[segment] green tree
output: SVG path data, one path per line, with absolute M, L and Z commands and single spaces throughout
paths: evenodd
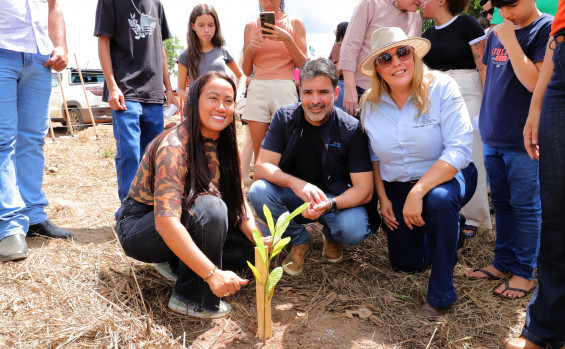
M 181 51 L 185 48 L 181 43 L 178 37 L 174 36 L 166 40 L 163 43 L 165 50 L 167 56 L 168 64 L 169 75 L 177 76 L 176 60 Z

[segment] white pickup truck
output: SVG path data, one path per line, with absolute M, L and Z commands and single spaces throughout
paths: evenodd
M 74 68 L 67 68 L 61 72 L 61 84 L 62 84 L 71 122 L 73 126 L 73 130 L 81 130 L 92 124 L 85 97 L 78 71 Z M 108 103 L 102 101 L 104 77 L 101 69 L 84 69 L 82 73 L 89 103 L 96 123 L 108 122 L 112 122 L 112 111 Z M 52 72 L 52 88 L 50 104 L 50 117 L 53 122 L 61 122 L 66 126 L 66 117 L 61 89 L 56 73 Z

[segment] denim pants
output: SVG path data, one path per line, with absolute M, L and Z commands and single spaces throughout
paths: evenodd
M 115 158 L 117 177 L 119 198 L 121 202 L 128 194 L 131 183 L 136 173 L 142 156 L 148 144 L 158 135 L 163 131 L 164 120 L 163 117 L 163 105 L 154 103 L 144 103 L 126 100 L 126 104 L 127 110 L 113 111 L 113 131 L 116 142 L 117 152 Z
M 357 206 L 351 208 L 335 210 L 331 212 L 322 214 L 316 221 L 323 225 L 322 232 L 327 240 L 347 245 L 359 245 L 369 236 L 371 231 L 369 225 L 367 210 L 362 206 Z M 285 188 L 274 185 L 267 181 L 263 180 L 259 180 L 254 182 L 250 189 L 248 198 L 256 214 L 264 221 L 263 205 L 267 205 L 272 214 L 273 218 L 275 222 L 282 213 L 289 211 L 290 213 L 304 203 L 290 188 Z M 315 222 L 299 215 L 290 222 L 288 227 L 283 236 L 287 237 L 291 237 L 290 244 L 294 246 L 305 244 L 309 241 L 309 235 L 303 224 Z M 325 193 L 328 198 L 336 197 L 330 193 Z
M 150 263 L 169 262 L 172 270 L 177 273 L 178 277 L 173 290 L 183 301 L 195 304 L 199 309 L 216 310 L 221 300 L 213 294 L 208 284 L 182 261 L 173 253 L 156 230 L 153 206 L 141 203 L 127 196 L 122 204 L 117 224 L 117 231 L 121 245 L 128 256 L 140 261 Z M 237 227 L 228 227 L 228 218 L 227 207 L 222 200 L 215 196 L 207 195 L 198 198 L 190 209 L 192 214 L 184 211 L 180 221 L 186 228 L 192 239 L 202 252 L 219 268 L 227 270 L 242 270 L 247 267 L 246 260 L 254 262 L 254 246 Z
M 542 211 L 542 224 L 540 238 L 540 248 L 538 258 L 538 286 L 531 299 L 527 312 L 525 326 L 522 333 L 533 342 L 540 345 L 549 344 L 551 348 L 560 348 L 565 345 L 565 215 L 563 211 L 565 204 L 565 140 L 563 136 L 565 132 L 565 41 L 556 44 L 553 57 L 554 65 L 554 72 L 544 97 L 539 128 L 539 145 L 540 149 L 539 168 L 540 192 Z M 556 36 L 565 34 L 564 30 Z
M 539 169 L 537 160 L 531 160 L 524 148 L 502 148 L 489 146 L 485 144 L 483 150 L 485 167 L 488 173 L 491 189 L 491 199 L 495 209 L 496 229 L 496 235 L 493 266 L 502 273 L 510 272 L 514 275 L 531 281 L 534 277 L 534 272 L 539 246 L 539 234 L 541 226 L 541 209 L 538 174 Z
M 409 182 L 385 182 L 385 191 L 393 206 L 394 215 L 399 224 L 398 228 L 391 231 L 387 226 L 383 225 L 388 241 L 389 259 L 394 270 L 404 272 L 418 272 L 423 270 L 431 263 L 432 267 L 428 285 L 427 301 L 432 307 L 441 308 L 451 305 L 458 299 L 453 282 L 453 269 L 457 262 L 457 254 L 459 234 L 459 211 L 471 198 L 475 191 L 478 176 L 476 166 L 472 162 L 468 167 L 458 172 L 455 178 L 434 188 L 424 197 L 422 215 L 425 225 L 421 227 L 414 226 L 412 231 L 405 224 L 402 213 L 407 196 L 414 184 Z
M 51 91 L 51 68 L 42 65 L 49 59 L 49 55 L 30 54 L 0 49 L 0 239 L 16 234 L 27 234 L 29 225 L 40 223 L 48 219 L 43 209 L 48 203 L 42 190 L 44 158 L 43 147 L 48 128 L 49 102 Z

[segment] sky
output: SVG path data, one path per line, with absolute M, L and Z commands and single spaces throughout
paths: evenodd
M 286 0 L 285 12 L 302 19 L 306 28 L 308 46 L 312 46 L 316 51 L 316 56 L 328 57 L 335 39 L 334 31 L 338 23 L 349 20 L 358 0 Z M 69 67 L 76 67 L 74 54 L 76 54 L 81 68 L 100 68 L 97 47 L 97 38 L 93 36 L 97 0 L 59 0 L 66 21 L 67 42 L 69 53 Z M 223 34 L 228 52 L 237 59 L 243 47 L 243 35 L 245 24 L 250 21 L 255 20 L 259 15 L 258 0 L 209 0 L 204 2 L 214 6 L 218 14 Z M 178 37 L 185 47 L 189 16 L 194 6 L 203 1 L 185 0 L 161 0 L 172 35 Z

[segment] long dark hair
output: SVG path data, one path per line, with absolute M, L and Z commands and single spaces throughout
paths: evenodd
M 206 195 L 214 195 L 220 197 L 226 204 L 228 209 L 229 225 L 239 224 L 246 216 L 243 193 L 241 187 L 240 163 L 237 145 L 235 119 L 224 129 L 220 133 L 217 143 L 217 154 L 219 163 L 220 179 L 220 187 L 216 188 L 210 185 L 212 177 L 210 172 L 200 131 L 201 127 L 199 104 L 199 98 L 204 87 L 211 81 L 215 79 L 223 79 L 229 82 L 233 89 L 235 103 L 236 85 L 225 73 L 215 72 L 207 72 L 192 83 L 189 92 L 187 114 L 184 121 L 178 127 L 184 127 L 187 131 L 189 138 L 186 147 L 188 173 L 185 182 L 183 204 L 184 209 L 190 213 L 190 207 L 199 196 Z M 149 172 L 150 190 L 154 192 L 155 157 L 160 144 L 167 133 L 162 133 L 148 146 L 150 168 Z
M 216 11 L 212 5 L 204 4 L 199 4 L 194 7 L 190 15 L 189 19 L 187 35 L 188 72 L 190 78 L 196 80 L 199 76 L 199 65 L 202 58 L 202 49 L 199 38 L 196 33 L 192 28 L 192 23 L 193 25 L 199 16 L 207 14 L 212 16 L 214 18 L 215 26 L 215 32 L 211 41 L 214 47 L 221 47 L 225 45 L 225 42 L 221 34 L 220 22 Z

